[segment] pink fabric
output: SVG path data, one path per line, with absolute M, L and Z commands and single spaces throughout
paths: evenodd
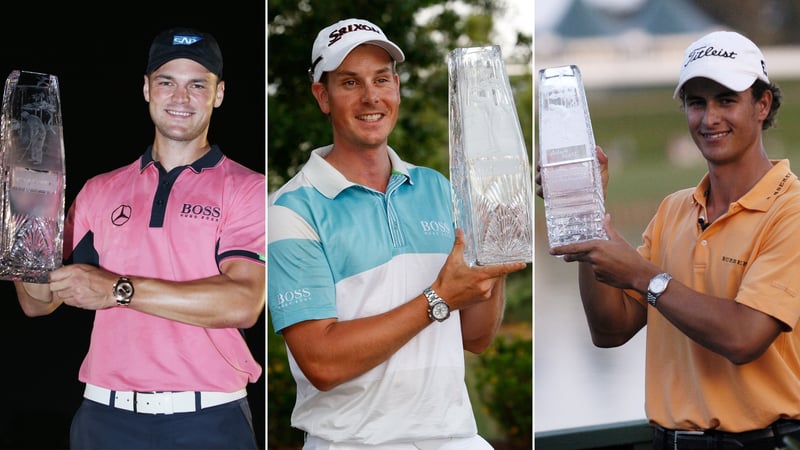
M 156 191 L 160 181 L 158 169 L 152 162 L 140 171 L 140 161 L 90 179 L 75 199 L 65 226 L 65 251 L 70 251 L 88 235 L 92 235 L 100 266 L 121 274 L 181 281 L 203 278 L 220 274 L 218 263 L 228 258 L 245 258 L 262 265 L 265 251 L 265 176 L 223 157 L 213 165 L 197 172 L 187 168 L 178 176 L 170 190 L 161 227 L 150 227 L 151 213 L 158 209 Z M 97 310 L 89 350 L 80 368 L 79 377 L 81 381 L 116 390 L 161 391 L 235 391 L 258 379 L 262 372 L 238 329 L 208 329 L 159 318 L 122 307 Z M 130 218 L 125 224 L 118 220 L 119 207 L 127 204 Z

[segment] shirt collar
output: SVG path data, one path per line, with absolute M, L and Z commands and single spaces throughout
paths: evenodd
M 357 186 L 359 185 L 344 178 L 346 177 L 323 158 L 332 150 L 333 144 L 313 150 L 309 159 L 303 169 L 308 179 L 312 186 L 325 196 L 331 199 L 335 198 L 339 193 L 352 186 Z M 397 174 L 405 177 L 408 183 L 413 184 L 409 171 L 410 164 L 402 160 L 391 147 L 388 147 L 388 154 L 392 167 L 392 174 Z
M 750 190 L 736 202 L 743 207 L 752 210 L 766 211 L 775 200 L 781 195 L 787 192 L 789 185 L 798 177 L 790 170 L 790 163 L 788 159 L 771 161 L 773 166 Z M 706 205 L 707 199 L 707 194 L 710 184 L 708 172 L 706 174 L 693 191 L 693 198 L 696 203 L 702 205 Z
M 210 150 L 200 158 L 187 166 L 181 166 L 191 168 L 196 173 L 200 173 L 203 169 L 215 167 L 225 157 L 218 145 L 212 145 Z M 153 160 L 152 153 L 152 145 L 148 145 L 140 159 L 140 171 L 142 171 L 148 166 L 157 162 Z

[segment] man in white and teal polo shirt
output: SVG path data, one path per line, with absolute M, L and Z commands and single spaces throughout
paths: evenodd
M 307 433 L 304 449 L 490 449 L 489 444 L 479 436 L 465 383 L 464 350 L 480 352 L 491 343 L 503 315 L 505 274 L 524 268 L 525 263 L 469 268 L 463 257 L 463 235 L 454 229 L 449 181 L 437 171 L 405 163 L 387 143 L 397 119 L 400 100 L 399 80 L 394 64 L 404 61 L 404 53 L 374 24 L 362 19 L 345 19 L 322 30 L 313 45 L 310 73 L 314 97 L 333 125 L 333 144 L 316 149 L 300 172 L 270 197 L 268 212 L 268 305 L 274 329 L 285 337 L 291 369 L 297 384 L 297 397 L 291 424 Z

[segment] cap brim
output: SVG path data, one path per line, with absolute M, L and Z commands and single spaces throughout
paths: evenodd
M 758 77 L 749 73 L 739 73 L 727 72 L 723 75 L 710 73 L 706 70 L 689 70 L 682 74 L 678 84 L 673 94 L 673 98 L 677 98 L 682 87 L 690 80 L 694 78 L 706 78 L 716 82 L 736 92 L 741 92 L 747 90 L 755 81 Z
M 378 46 L 387 51 L 394 61 L 399 62 L 404 62 L 404 54 L 400 48 L 392 42 L 383 40 L 370 40 L 366 41 L 355 43 L 336 59 L 321 60 L 319 67 L 315 71 L 315 82 L 320 80 L 322 73 L 332 71 L 339 67 L 344 60 L 355 48 L 361 45 L 373 45 Z

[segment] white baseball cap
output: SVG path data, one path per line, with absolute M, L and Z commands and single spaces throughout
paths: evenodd
M 324 72 L 335 70 L 353 49 L 360 45 L 365 44 L 377 45 L 385 49 L 396 62 L 404 62 L 404 55 L 401 49 L 387 38 L 383 31 L 376 25 L 366 20 L 354 18 L 350 18 L 338 22 L 325 28 L 319 32 L 313 45 L 311 59 L 312 63 L 308 71 L 309 77 L 312 82 L 318 82 Z
M 717 31 L 706 35 L 693 43 L 685 50 L 684 61 L 681 67 L 679 81 L 673 95 L 676 99 L 685 82 L 692 78 L 699 77 L 709 78 L 737 92 L 743 91 L 749 88 L 757 78 L 769 84 L 764 56 L 757 46 L 749 39 L 738 33 L 730 31 Z

